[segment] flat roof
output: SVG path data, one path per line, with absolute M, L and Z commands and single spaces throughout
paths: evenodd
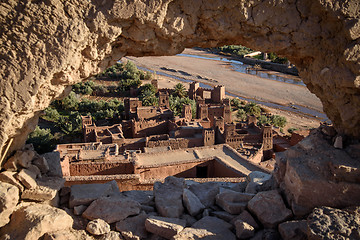
M 137 167 L 148 167 L 166 165 L 174 165 L 183 163 L 188 162 L 199 161 L 202 159 L 212 159 L 220 161 L 227 166 L 245 175 L 249 174 L 253 171 L 269 172 L 269 170 L 263 168 L 259 165 L 251 162 L 243 157 L 238 153 L 233 148 L 226 144 L 220 144 L 222 145 L 217 145 L 202 147 L 191 148 L 181 149 L 163 152 L 153 153 L 141 153 L 137 154 L 136 163 Z

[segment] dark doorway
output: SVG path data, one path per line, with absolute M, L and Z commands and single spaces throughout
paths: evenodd
M 196 166 L 196 177 L 199 178 L 207 178 L 208 176 L 208 166 Z

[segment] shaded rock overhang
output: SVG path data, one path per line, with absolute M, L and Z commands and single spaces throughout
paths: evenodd
M 1 154 L 11 141 L 10 152 L 23 146 L 29 132 L 34 129 L 41 111 L 53 101 L 66 95 L 73 84 L 100 72 L 124 56 L 172 55 L 182 52 L 185 47 L 214 47 L 229 44 L 239 44 L 266 52 L 273 52 L 286 57 L 297 66 L 303 80 L 311 92 L 317 95 L 323 103 L 325 112 L 334 124 L 339 134 L 360 138 L 360 2 L 356 0 L 343 1 L 327 0 L 282 1 L 278 0 L 226 0 L 195 1 L 191 0 L 70 0 L 20 1 L 10 0 L 0 3 L 0 149 Z

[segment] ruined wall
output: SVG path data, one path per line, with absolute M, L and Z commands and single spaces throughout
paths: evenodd
M 331 0 L 278 1 L 268 0 L 263 1 L 229 0 L 224 1 L 158 0 L 142 1 L 50 0 L 48 1 L 8 1 L 0 3 L 0 82 L 0 148 L 2 153 L 10 139 L 14 138 L 10 151 L 21 147 L 30 131 L 34 129 L 41 110 L 48 106 L 51 101 L 65 96 L 70 90 L 70 85 L 100 72 L 124 56 L 169 55 L 179 53 L 186 47 L 213 47 L 228 44 L 241 44 L 264 52 L 274 52 L 287 57 L 296 65 L 307 87 L 321 99 L 325 111 L 339 132 L 356 137 L 360 137 L 360 111 L 360 67 L 359 63 L 360 39 L 360 4 L 358 0 L 341 1 Z
M 127 174 L 133 174 L 134 172 L 134 168 L 132 163 L 128 162 L 117 162 L 102 161 L 98 162 L 88 162 L 70 163 L 70 176 L 79 176 L 100 175 L 106 175 Z
M 168 121 L 147 120 L 145 121 L 135 121 L 131 123 L 132 125 L 133 136 L 131 137 L 144 137 L 152 135 L 163 134 L 167 134 L 169 130 L 168 127 Z
M 147 143 L 147 147 L 153 148 L 154 147 L 165 147 L 170 146 L 172 150 L 173 149 L 188 148 L 189 142 L 189 140 L 187 139 L 182 138 L 180 139 L 174 139 L 164 140 L 148 141 Z

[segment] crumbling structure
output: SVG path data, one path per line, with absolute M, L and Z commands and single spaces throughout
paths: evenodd
M 258 163 L 273 157 L 273 131 L 271 126 L 257 127 L 255 116 L 250 116 L 247 122 L 231 123 L 230 100 L 225 98 L 225 87 L 217 86 L 210 90 L 197 87 L 198 83 L 190 83 L 189 96 L 196 99 L 198 118 L 192 119 L 191 105 L 185 103 L 180 117 L 175 117 L 173 113 L 169 108 L 169 91 L 165 89 L 158 89 L 159 106 L 143 106 L 138 98 L 125 98 L 125 115 L 127 119 L 118 124 L 110 126 L 98 126 L 92 121 L 91 116 L 82 116 L 84 143 L 58 145 L 56 149 L 60 154 L 63 173 L 68 180 L 68 184 L 98 182 L 92 178 L 96 174 L 100 180 L 103 175 L 115 180 L 123 187 L 129 189 L 149 187 L 143 184 L 151 179 L 161 180 L 168 176 L 212 178 L 217 177 L 245 177 L 249 172 L 243 168 L 242 163 L 258 170 L 264 170 Z M 210 97 L 204 98 L 206 91 L 210 93 Z M 235 156 L 233 160 L 227 158 L 229 154 Z

